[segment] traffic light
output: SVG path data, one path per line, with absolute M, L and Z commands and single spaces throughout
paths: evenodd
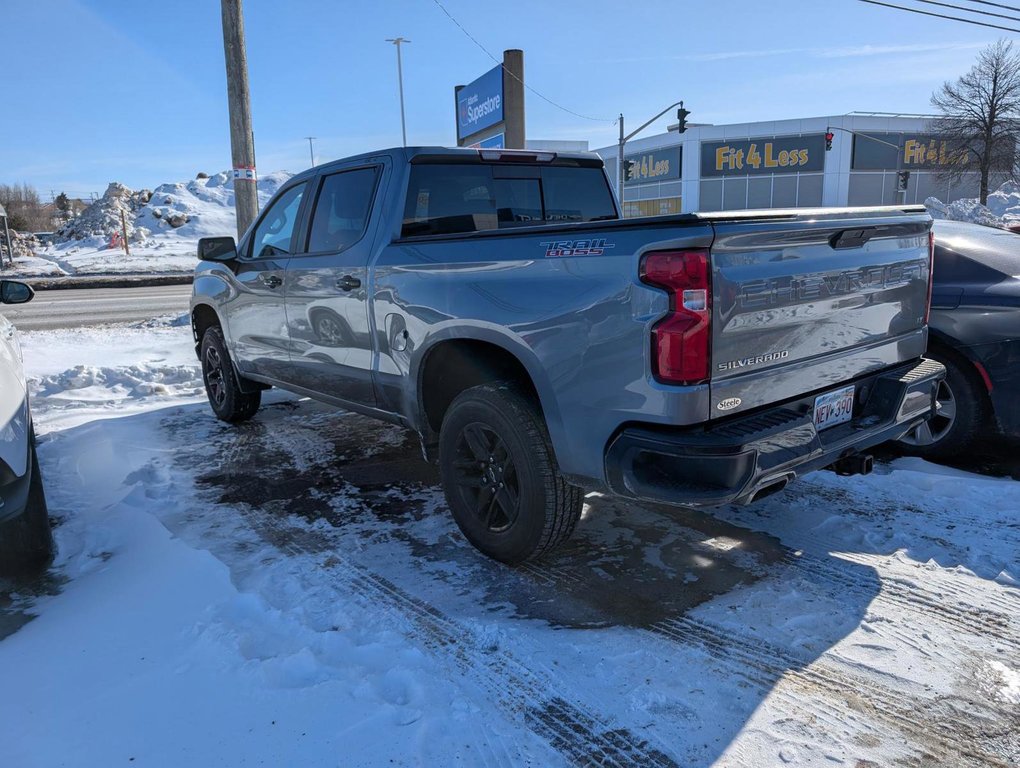
M 910 175 L 910 171 L 907 171 L 899 171 L 897 175 L 897 191 L 902 192 L 906 192 L 908 188 Z
M 686 131 L 687 127 L 686 123 L 687 117 L 692 113 L 683 107 L 683 102 L 681 102 L 681 107 L 677 110 L 678 128 L 678 132 L 682 134 Z
M 835 134 L 831 131 L 827 131 L 825 135 L 825 151 L 831 151 L 832 147 L 832 142 Z
M 625 159 L 623 168 L 624 176 L 624 181 L 630 180 L 634 177 L 634 173 L 636 166 L 636 161 L 628 159 Z

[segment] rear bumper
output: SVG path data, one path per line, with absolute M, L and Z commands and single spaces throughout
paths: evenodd
M 931 416 L 938 382 L 945 376 L 945 368 L 938 362 L 923 360 L 852 381 L 856 388 L 852 421 L 818 432 L 813 422 L 813 403 L 817 393 L 695 430 L 636 425 L 625 427 L 614 436 L 606 449 L 606 477 L 613 492 L 628 497 L 695 506 L 715 506 L 728 503 L 745 503 L 780 488 L 799 475 L 828 466 L 839 459 L 902 436 Z

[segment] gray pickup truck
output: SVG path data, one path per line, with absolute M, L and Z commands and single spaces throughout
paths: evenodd
M 239 243 L 228 237 L 201 240 L 192 301 L 193 332 L 210 402 L 218 418 L 237 422 L 256 414 L 262 390 L 274 386 L 405 426 L 419 434 L 426 457 L 438 461 L 448 505 L 465 536 L 483 553 L 510 564 L 541 555 L 568 538 L 581 514 L 585 491 L 701 507 L 753 501 L 783 488 L 799 474 L 825 467 L 847 474 L 871 471 L 870 447 L 912 431 L 932 414 L 943 366 L 924 359 L 931 288 L 931 221 L 922 208 L 764 210 L 622 219 L 601 160 L 594 155 L 409 147 L 362 155 L 307 170 L 283 185 Z

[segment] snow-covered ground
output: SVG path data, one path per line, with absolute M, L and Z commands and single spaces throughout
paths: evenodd
M 146 274 L 188 274 L 194 271 L 198 239 L 207 236 L 235 235 L 236 231 L 233 180 L 227 172 L 183 182 L 163 184 L 155 188 L 149 198 L 147 192 L 137 193 L 113 183 L 102 198 L 83 212 L 64 232 L 65 239 L 52 245 L 36 249 L 33 257 L 15 258 L 14 272 L 25 277 L 73 275 Z M 258 180 L 259 201 L 262 206 L 291 175 L 283 170 L 261 176 Z M 111 245 L 111 236 L 121 228 L 120 209 L 126 210 L 129 255 L 118 245 Z
M 816 473 L 755 506 L 702 513 L 589 495 L 576 538 L 550 561 L 510 570 L 484 559 L 463 541 L 446 510 L 433 468 L 423 463 L 414 440 L 402 430 L 272 391 L 254 422 L 234 427 L 215 422 L 203 401 L 188 327 L 167 318 L 134 326 L 25 333 L 24 345 L 59 556 L 47 579 L 13 594 L 0 589 L 0 765 L 562 766 L 571 765 L 684 766 L 1008 766 L 1020 763 L 1020 484 L 904 458 L 881 464 L 865 479 Z

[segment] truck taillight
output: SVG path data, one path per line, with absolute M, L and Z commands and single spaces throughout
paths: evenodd
M 640 268 L 641 281 L 664 290 L 669 294 L 669 312 L 655 323 L 652 330 L 652 352 L 653 370 L 656 378 L 666 382 L 687 385 L 704 383 L 709 379 L 710 365 L 710 340 L 711 294 L 709 255 L 708 250 L 650 252 L 643 257 Z
M 933 289 L 934 255 L 934 232 L 929 229 L 929 268 L 926 303 L 924 317 L 924 323 L 926 326 L 929 322 L 932 299 Z

